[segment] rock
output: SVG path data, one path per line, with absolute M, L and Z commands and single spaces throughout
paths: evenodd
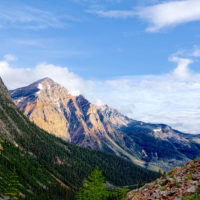
M 192 196 L 199 187 L 200 189 L 200 175 L 198 167 L 200 164 L 200 159 L 195 160 L 188 163 L 182 168 L 176 168 L 169 173 L 171 174 L 173 173 L 174 178 L 170 178 L 168 175 L 166 178 L 161 178 L 151 183 L 145 185 L 137 191 L 132 195 L 131 200 L 140 200 L 145 197 L 149 200 L 180 200 L 185 196 L 187 195 Z M 196 167 L 194 169 L 194 162 Z M 157 184 L 160 183 L 161 185 Z M 194 179 L 195 176 L 195 181 Z M 200 200 L 200 195 L 199 198 Z
M 194 193 L 196 189 L 196 187 L 194 186 L 192 186 L 185 191 L 188 193 Z

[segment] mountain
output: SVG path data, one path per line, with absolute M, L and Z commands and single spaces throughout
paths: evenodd
M 128 153 L 122 149 L 118 143 L 123 140 L 123 134 L 120 134 L 115 128 L 128 124 L 131 120 L 117 112 L 117 111 L 106 106 L 98 107 L 92 104 L 85 98 L 81 95 L 77 96 L 73 96 L 64 88 L 49 78 L 45 78 L 34 83 L 26 87 L 10 91 L 10 94 L 15 103 L 22 112 L 32 121 L 41 128 L 65 140 L 77 145 L 93 149 L 102 150 L 119 155 L 125 156 L 133 160 L 134 158 Z
M 72 143 L 80 146 L 92 149 L 101 150 L 120 156 L 140 165 L 156 170 L 160 168 L 167 171 L 178 165 L 182 165 L 197 155 L 200 155 L 200 135 L 192 135 L 179 132 L 164 124 L 154 124 L 146 123 L 134 120 L 127 117 L 106 105 L 100 106 L 92 105 L 83 95 L 75 96 L 71 95 L 68 90 L 48 78 L 45 78 L 25 87 L 10 91 L 10 94 L 13 100 L 20 110 L 33 122 L 43 129 L 54 135 Z
M 176 200 L 180 199 L 185 200 L 199 200 L 200 198 L 200 158 L 199 158 L 189 162 L 184 166 L 182 167 L 177 167 L 167 174 L 162 174 L 164 175 L 160 178 L 151 183 L 149 183 L 138 189 L 129 192 L 128 196 L 128 200 L 135 200 L 156 199 L 161 199 Z
M 79 188 L 83 181 L 93 170 L 97 165 L 105 177 L 107 182 L 113 185 L 119 186 L 122 185 L 131 185 L 137 183 L 139 179 L 146 181 L 154 179 L 157 175 L 157 173 L 147 170 L 116 156 L 102 152 L 89 149 L 85 149 L 74 145 L 52 135 L 39 128 L 26 117 L 24 115 L 11 100 L 8 92 L 1 79 L 0 80 L 0 163 L 0 199 L 7 199 L 8 193 L 11 195 L 13 194 L 12 188 L 17 184 L 20 191 L 20 199 L 44 199 L 42 200 L 49 199 L 53 200 L 62 199 L 74 199 L 74 194 Z

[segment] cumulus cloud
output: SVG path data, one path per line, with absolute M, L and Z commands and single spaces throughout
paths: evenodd
M 149 6 L 137 8 L 129 10 L 97 10 L 89 11 L 90 13 L 94 13 L 102 17 L 115 18 L 126 18 L 135 17 L 137 16 L 143 20 L 147 21 L 149 24 L 147 31 L 151 32 L 155 32 L 158 31 L 163 28 L 180 25 L 181 24 L 194 21 L 199 21 L 200 19 L 200 1 L 198 0 L 176 0 L 174 1 L 167 1 Z
M 67 67 L 57 66 L 50 64 L 42 63 L 32 68 L 14 68 L 9 62 L 5 60 L 0 61 L 0 75 L 10 90 L 19 87 L 27 85 L 42 78 L 47 77 L 51 78 L 65 87 L 74 95 L 82 94 L 86 96 L 91 102 L 99 105 L 106 104 L 117 109 L 121 112 L 133 119 L 156 123 L 166 123 L 179 130 L 191 133 L 200 133 L 200 74 L 193 72 L 189 67 L 192 63 L 191 59 L 184 58 L 176 56 L 172 56 L 169 60 L 177 64 L 175 69 L 167 74 L 157 75 L 129 76 L 111 80 L 86 80 L 77 75 L 69 71 Z
M 174 69 L 173 74 L 176 77 L 180 79 L 184 79 L 183 80 L 190 77 L 191 76 L 191 72 L 189 68 L 189 66 L 193 61 L 190 59 L 186 58 L 182 58 L 174 56 L 172 56 L 169 60 L 173 62 L 176 62 L 178 64 L 176 68 Z
M 6 61 L 0 61 L 0 75 L 9 89 L 13 89 L 24 86 L 42 78 L 46 77 L 50 77 L 50 78 L 66 87 L 72 94 L 76 95 L 80 94 L 80 89 L 82 90 L 84 86 L 83 82 L 85 82 L 81 78 L 72 72 L 69 71 L 67 67 L 63 67 L 52 65 L 53 64 L 42 63 L 38 65 L 33 68 L 19 68 L 11 67 L 9 63 Z

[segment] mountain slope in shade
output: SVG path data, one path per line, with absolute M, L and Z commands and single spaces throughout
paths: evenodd
M 76 192 L 84 180 L 97 165 L 101 171 L 102 171 L 108 182 L 114 185 L 124 185 L 137 184 L 139 177 L 144 181 L 148 181 L 154 179 L 157 175 L 157 173 L 142 168 L 119 157 L 102 152 L 89 149 L 82 148 L 69 143 L 46 132 L 30 122 L 28 118 L 19 110 L 9 97 L 8 92 L 0 78 L 0 164 L 0 199 L 6 199 L 4 193 L 12 180 L 14 171 L 18 178 L 21 195 L 20 199 L 50 199 L 54 200 L 61 199 L 73 199 L 70 192 Z M 71 191 L 66 191 L 66 189 Z
M 15 103 L 22 112 L 33 122 L 43 129 L 74 144 L 84 147 L 95 149 L 99 149 L 128 159 L 143 166 L 158 170 L 158 168 L 165 170 L 169 170 L 178 165 L 182 165 L 195 156 L 200 154 L 200 136 L 195 136 L 179 132 L 166 125 L 158 124 L 151 124 L 133 120 L 121 114 L 116 110 L 108 107 L 107 105 L 101 106 L 92 105 L 83 95 L 75 96 L 71 95 L 67 90 L 49 78 L 45 78 L 25 87 L 10 91 L 10 94 Z

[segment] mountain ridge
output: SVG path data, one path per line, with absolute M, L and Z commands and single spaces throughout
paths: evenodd
M 197 155 L 200 155 L 200 135 L 190 135 L 173 129 L 169 126 L 164 124 L 154 124 L 133 120 L 123 115 L 116 110 L 106 105 L 98 106 L 91 104 L 83 95 L 75 96 L 71 95 L 68 90 L 48 78 L 44 78 L 25 87 L 10 91 L 10 94 L 15 103 L 22 112 L 32 121 L 40 127 L 47 131 L 72 143 L 83 147 L 100 150 L 120 156 L 140 165 L 156 170 L 160 168 L 164 170 L 169 170 L 177 165 L 182 165 Z

